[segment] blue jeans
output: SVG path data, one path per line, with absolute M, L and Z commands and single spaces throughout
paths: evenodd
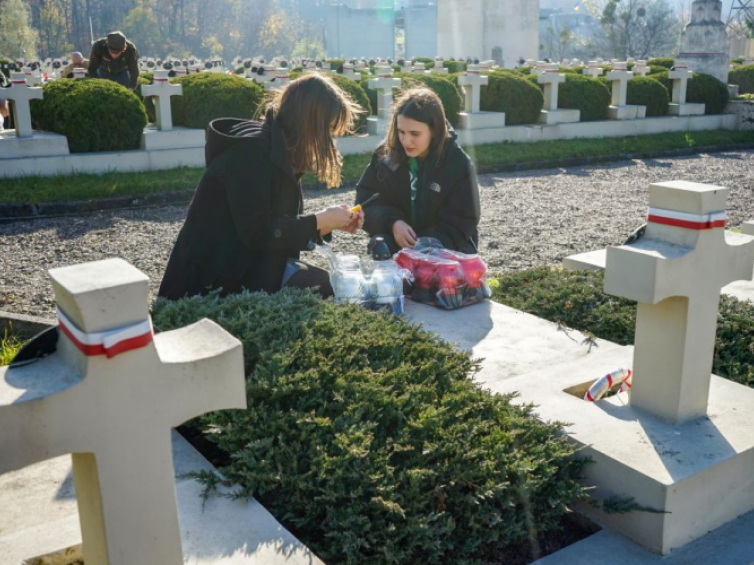
M 130 73 L 127 68 L 126 68 L 119 72 L 114 74 L 109 73 L 104 67 L 99 67 L 97 70 L 97 74 L 98 78 L 106 79 L 111 80 L 118 83 L 127 88 L 130 88 Z

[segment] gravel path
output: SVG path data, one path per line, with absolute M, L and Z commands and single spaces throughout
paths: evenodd
M 649 183 L 677 179 L 720 185 L 732 188 L 728 203 L 729 226 L 754 218 L 754 150 L 688 157 L 624 161 L 606 165 L 505 174 L 481 175 L 480 186 L 483 212 L 480 226 L 481 254 L 494 271 L 515 270 L 559 263 L 566 255 L 622 242 L 628 234 L 642 222 L 646 212 Z M 150 277 L 153 296 L 158 287 L 172 246 L 185 216 L 186 206 L 102 213 L 91 216 L 40 220 L 0 225 L 0 310 L 51 317 L 54 307 L 53 293 L 46 272 L 49 268 L 118 256 L 128 260 Z M 307 193 L 307 210 L 317 210 L 327 205 L 353 201 L 353 189 Z M 367 239 L 364 234 L 354 237 L 338 233 L 334 243 L 336 251 L 363 254 Z M 318 257 L 308 255 L 307 260 L 318 263 Z

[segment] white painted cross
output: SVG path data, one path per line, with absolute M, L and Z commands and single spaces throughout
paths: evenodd
M 264 90 L 277 90 L 282 88 L 290 82 L 289 77 L 289 72 L 287 68 L 278 68 L 275 72 L 274 81 L 268 81 L 264 83 Z
M 43 99 L 43 89 L 40 87 L 28 87 L 24 72 L 13 72 L 11 75 L 11 88 L 0 88 L 0 100 L 9 100 L 13 101 L 13 121 L 15 125 L 16 136 L 20 138 L 27 138 L 32 137 L 33 133 L 32 127 L 30 105 L 32 99 Z
M 72 70 L 74 80 L 75 79 L 81 79 L 86 78 L 87 70 L 88 69 L 82 68 L 77 67 Z M 156 71 L 159 72 L 161 71 Z
M 352 80 L 356 80 L 356 81 L 360 80 L 360 74 L 356 73 L 353 63 L 344 63 L 343 68 L 343 76 Z
M 539 75 L 537 79 L 538 84 L 544 85 L 544 97 L 545 99 L 544 110 L 549 111 L 557 110 L 558 104 L 558 92 L 559 84 L 564 83 L 566 79 L 565 74 L 560 74 L 556 64 L 554 68 L 550 68 L 544 73 Z
M 633 68 L 634 77 L 645 77 L 649 73 L 650 69 L 647 65 L 646 60 L 638 60 Z
M 185 328 L 153 335 L 148 304 L 148 277 L 121 259 L 107 260 L 50 270 L 58 306 L 59 333 L 56 352 L 27 366 L 0 367 L 0 474 L 58 456 L 71 453 L 86 564 L 90 565 L 183 564 L 176 500 L 170 429 L 209 411 L 247 407 L 241 343 L 213 322 L 205 319 Z
M 465 74 L 458 77 L 458 84 L 463 87 L 464 95 L 464 111 L 468 113 L 476 113 L 480 112 L 480 101 L 481 87 L 489 84 L 489 77 L 481 75 L 480 67 L 477 65 L 469 65 Z
M 393 78 L 393 72 L 391 66 L 379 66 L 376 68 L 377 78 L 369 79 L 369 88 L 377 91 L 377 113 L 379 118 L 385 119 L 389 119 L 392 109 L 393 89 L 401 87 L 401 78 Z
M 676 66 L 668 73 L 668 78 L 672 80 L 672 102 L 678 104 L 685 104 L 686 102 L 688 80 L 690 80 L 693 76 L 693 72 L 685 66 Z
M 615 63 L 612 71 L 608 72 L 607 79 L 612 82 L 612 100 L 611 104 L 614 106 L 626 106 L 627 90 L 628 81 L 633 77 L 633 73 L 627 70 L 627 67 L 625 63 Z
M 599 65 L 598 61 L 590 61 L 587 67 L 582 70 L 582 74 L 589 76 L 592 78 L 597 78 L 603 74 L 603 69 Z
M 178 95 L 182 95 L 182 85 L 178 84 L 170 84 L 168 76 L 170 71 L 164 70 L 158 70 L 154 72 L 153 84 L 141 86 L 142 97 L 152 96 L 155 100 L 156 124 L 157 129 L 161 131 L 169 131 L 173 129 L 171 107 L 171 102 L 170 97 Z
M 426 67 L 425 63 L 421 62 L 414 62 L 412 68 L 410 72 L 423 74 L 426 73 Z
M 720 291 L 722 287 L 735 280 L 751 280 L 754 263 L 754 237 L 726 232 L 726 202 L 729 188 L 678 181 L 650 185 L 648 223 L 644 237 L 633 245 L 607 248 L 604 290 L 608 293 L 638 301 L 633 368 L 633 387 L 631 391 L 631 404 L 673 423 L 678 423 L 706 415 L 709 392 Z

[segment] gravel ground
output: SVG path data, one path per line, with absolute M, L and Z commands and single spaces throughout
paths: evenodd
M 566 255 L 619 243 L 642 222 L 646 213 L 649 183 L 679 179 L 732 188 L 728 203 L 729 227 L 754 218 L 754 151 L 737 151 L 689 157 L 624 161 L 606 165 L 480 176 L 482 215 L 480 227 L 481 255 L 494 271 L 516 270 L 559 263 Z M 31 221 L 0 225 L 0 310 L 51 317 L 54 310 L 54 298 L 46 271 L 50 268 L 118 256 L 127 260 L 150 276 L 152 297 L 156 293 L 171 249 L 185 216 L 186 206 L 101 213 L 95 215 Z M 306 208 L 310 210 L 353 200 L 353 189 L 307 193 Z M 367 239 L 365 235 L 352 236 L 336 233 L 335 251 L 363 254 Z M 305 253 L 305 259 L 321 265 L 319 257 Z

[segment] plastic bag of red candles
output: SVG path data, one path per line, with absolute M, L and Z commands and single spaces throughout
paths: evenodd
M 475 303 L 490 297 L 491 293 L 485 281 L 487 266 L 478 255 L 471 255 L 434 247 L 418 251 L 414 249 L 402 249 L 393 257 L 398 266 L 411 272 L 414 278 L 410 296 L 413 301 L 434 305 L 440 308 L 450 310 Z

